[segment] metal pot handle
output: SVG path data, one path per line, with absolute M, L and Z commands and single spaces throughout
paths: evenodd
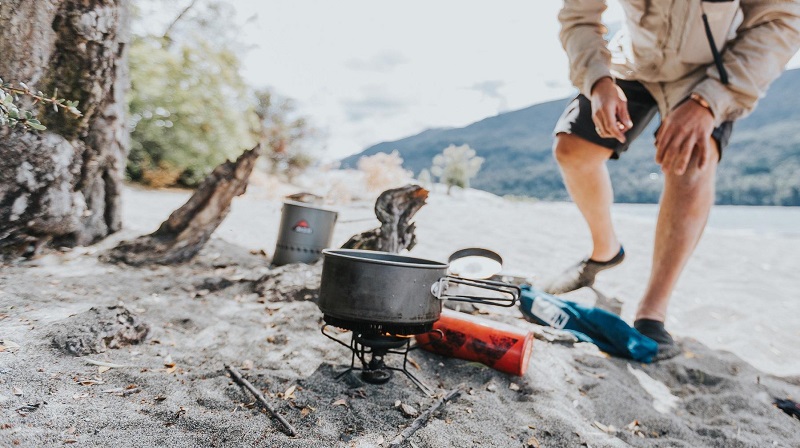
M 448 275 L 441 278 L 432 286 L 431 290 L 434 296 L 440 300 L 449 300 L 507 307 L 515 306 L 521 294 L 521 290 L 518 286 L 511 284 L 502 282 L 487 280 L 478 280 L 462 278 L 457 276 Z M 469 286 L 487 290 L 496 291 L 509 296 L 510 297 L 489 297 L 481 296 L 449 295 L 446 293 L 451 283 L 455 284 Z

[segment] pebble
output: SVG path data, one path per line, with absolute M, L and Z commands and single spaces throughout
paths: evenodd
M 415 407 L 405 404 L 401 404 L 400 407 L 401 410 L 406 416 L 411 417 L 415 417 L 419 415 L 419 413 Z

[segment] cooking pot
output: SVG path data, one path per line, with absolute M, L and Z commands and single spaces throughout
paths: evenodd
M 443 300 L 450 300 L 508 307 L 515 305 L 520 295 L 520 289 L 514 285 L 495 281 L 466 279 L 448 274 L 448 264 L 441 262 L 383 252 L 346 249 L 328 249 L 323 251 L 323 264 L 320 294 L 318 304 L 327 324 L 363 333 L 416 334 L 430 331 L 440 316 Z M 462 285 L 496 292 L 494 297 L 475 296 L 460 294 L 449 294 L 448 289 L 455 285 Z

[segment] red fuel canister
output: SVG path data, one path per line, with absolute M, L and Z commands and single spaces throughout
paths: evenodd
M 440 318 L 434 324 L 433 331 L 415 336 L 418 345 L 425 350 L 445 356 L 479 362 L 496 370 L 519 376 L 524 375 L 528 367 L 534 336 L 532 332 L 482 318 L 443 308 Z

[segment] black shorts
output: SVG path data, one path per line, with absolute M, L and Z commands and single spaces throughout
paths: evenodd
M 653 97 L 639 81 L 615 80 L 627 97 L 629 113 L 634 126 L 625 133 L 627 142 L 621 143 L 613 138 L 602 138 L 597 134 L 593 120 L 590 100 L 582 94 L 578 95 L 567 107 L 557 123 L 554 132 L 573 134 L 591 142 L 612 150 L 611 159 L 618 159 L 621 153 L 627 150 L 630 145 L 644 130 L 658 111 L 657 103 Z M 732 122 L 728 121 L 713 130 L 712 136 L 717 142 L 721 157 L 723 149 L 728 145 L 732 129 Z

